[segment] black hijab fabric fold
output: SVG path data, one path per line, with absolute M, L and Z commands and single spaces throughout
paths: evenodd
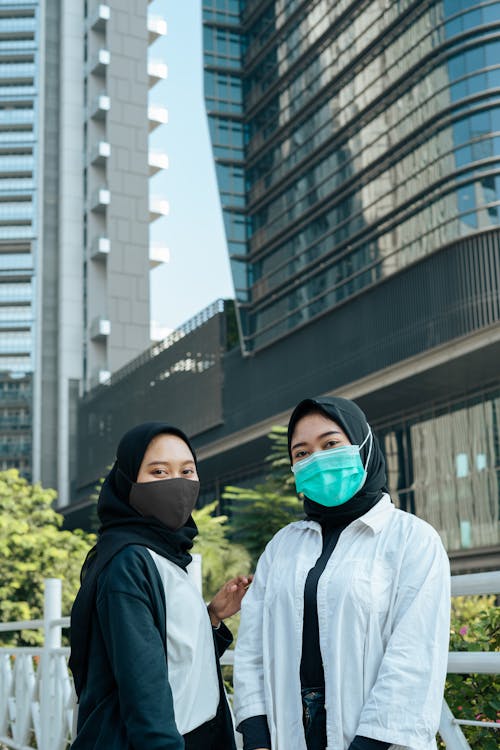
M 125 434 L 118 446 L 116 461 L 104 482 L 98 499 L 97 510 L 101 525 L 98 532 L 98 541 L 88 554 L 81 571 L 81 586 L 72 608 L 70 637 L 71 653 L 69 664 L 73 674 L 76 692 L 79 697 L 86 680 L 88 657 L 88 641 L 97 588 L 99 574 L 115 555 L 126 546 L 133 544 L 146 546 L 185 570 L 192 559 L 189 550 L 198 531 L 191 516 L 184 527 L 173 532 L 161 522 L 151 517 L 143 517 L 129 505 L 129 495 L 132 485 L 136 480 L 145 453 L 152 439 L 160 434 L 172 434 L 182 439 L 188 446 L 196 463 L 196 456 L 186 435 L 177 428 L 161 422 L 149 422 L 137 426 Z
M 385 460 L 377 440 L 372 431 L 373 446 L 370 454 L 370 437 L 364 444 L 360 452 L 361 460 L 367 471 L 367 477 L 363 486 L 354 497 L 342 505 L 334 507 L 326 507 L 306 497 L 304 499 L 304 508 L 307 518 L 320 522 L 324 526 L 346 526 L 372 508 L 387 490 L 386 481 Z M 299 420 L 310 413 L 319 412 L 342 427 L 352 444 L 361 445 L 369 433 L 370 427 L 362 410 L 352 401 L 339 397 L 306 398 L 297 405 L 290 418 L 288 428 L 288 448 L 290 459 L 292 461 L 291 446 L 293 433 Z M 369 453 L 371 458 L 366 466 Z

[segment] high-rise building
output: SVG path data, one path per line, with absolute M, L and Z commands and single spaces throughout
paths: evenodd
M 205 98 L 236 294 L 243 356 L 237 374 L 240 396 L 225 417 L 234 427 L 199 453 L 223 487 L 224 459 L 244 450 L 275 423 L 283 422 L 297 398 L 322 392 L 356 397 L 374 423 L 386 454 L 391 492 L 397 503 L 426 517 L 438 528 L 449 550 L 464 562 L 472 547 L 483 549 L 479 560 L 500 559 L 499 488 L 500 436 L 500 3 L 475 0 L 296 0 L 204 0 Z M 232 392 L 225 373 L 225 392 Z
M 500 223 L 500 184 L 498 174 L 500 115 L 497 90 L 500 83 L 499 4 L 469 0 L 437 0 L 415 1 L 367 0 L 281 2 L 277 0 L 204 0 L 205 92 L 211 134 L 246 351 L 256 351 L 455 241 L 464 244 Z
M 167 74 L 165 62 L 149 58 L 149 46 L 167 30 L 164 18 L 148 15 L 149 3 L 126 0 L 0 0 L 0 469 L 16 466 L 28 477 L 58 489 L 62 506 L 68 501 L 69 475 L 73 458 L 70 454 L 70 436 L 75 428 L 76 403 L 78 396 L 138 355 L 149 345 L 149 268 L 164 259 L 163 248 L 149 247 L 149 222 L 168 213 L 168 201 L 149 194 L 149 176 L 166 166 L 166 156 L 149 150 L 149 133 L 167 120 L 166 109 L 148 98 L 150 89 Z

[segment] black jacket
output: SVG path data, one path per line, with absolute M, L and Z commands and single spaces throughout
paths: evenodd
M 143 546 L 129 545 L 116 554 L 99 576 L 95 609 L 92 614 L 87 681 L 80 697 L 77 736 L 72 745 L 72 750 L 189 750 L 195 750 L 202 741 L 204 749 L 234 750 L 234 736 L 231 718 L 223 689 L 216 718 L 184 738 L 179 734 L 175 721 L 172 695 L 168 679 L 168 666 L 166 656 L 166 609 L 165 594 L 159 574 L 148 550 Z M 216 634 L 214 649 L 220 656 L 233 638 L 223 624 Z M 219 681 L 221 685 L 220 670 L 217 658 Z

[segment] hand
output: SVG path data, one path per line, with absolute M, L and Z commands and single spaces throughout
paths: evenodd
M 248 587 L 253 579 L 253 574 L 246 576 L 238 576 L 226 582 L 214 597 L 208 606 L 208 610 L 211 622 L 214 627 L 218 626 L 222 620 L 235 614 L 240 610 L 242 600 Z

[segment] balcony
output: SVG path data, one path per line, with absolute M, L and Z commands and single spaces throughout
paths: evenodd
M 151 176 L 159 172 L 159 171 L 168 169 L 169 163 L 168 155 L 163 152 L 153 151 L 149 151 L 148 157 L 149 175 Z
M 168 216 L 169 212 L 169 203 L 167 200 L 157 197 L 151 196 L 149 202 L 149 220 L 152 221 L 165 216 Z
M 152 243 L 149 248 L 149 264 L 151 269 L 163 264 L 169 262 L 170 258 L 169 248 L 167 246 L 157 243 Z
M 89 114 L 92 119 L 101 121 L 106 119 L 105 118 L 110 109 L 110 98 L 106 93 L 101 93 L 92 102 L 90 107 Z
M 91 211 L 98 213 L 104 213 L 107 207 L 110 203 L 110 192 L 108 188 L 104 187 L 100 187 L 93 193 L 91 201 Z
M 167 34 L 167 23 L 165 19 L 159 16 L 150 15 L 147 20 L 148 38 L 149 45 L 151 44 L 158 39 L 158 38 Z
M 148 111 L 149 131 L 151 132 L 161 125 L 167 124 L 168 120 L 168 109 L 164 107 L 157 105 L 148 105 Z
M 104 166 L 111 153 L 111 146 L 109 142 L 103 141 L 99 141 L 93 149 L 91 153 L 90 160 L 93 165 Z
M 97 371 L 95 377 L 96 385 L 109 385 L 111 377 L 111 371 L 105 369 L 101 369 Z
M 110 239 L 106 236 L 98 236 L 93 240 L 90 250 L 90 256 L 92 260 L 98 261 L 105 262 L 110 252 L 111 246 Z
M 100 48 L 95 55 L 91 61 L 89 68 L 90 72 L 94 75 L 99 76 L 104 76 L 108 67 L 110 63 L 111 56 L 109 50 L 104 48 Z
M 155 85 L 160 81 L 166 79 L 168 75 L 168 66 L 163 62 L 159 60 L 150 60 L 147 67 L 149 88 L 151 88 Z
M 90 338 L 94 341 L 104 341 L 110 335 L 111 331 L 111 324 L 109 320 L 105 318 L 101 317 L 96 317 L 92 322 L 90 328 Z
M 98 31 L 102 33 L 105 32 L 107 23 L 110 19 L 110 6 L 103 4 L 99 4 L 90 19 L 90 26 L 93 30 Z

